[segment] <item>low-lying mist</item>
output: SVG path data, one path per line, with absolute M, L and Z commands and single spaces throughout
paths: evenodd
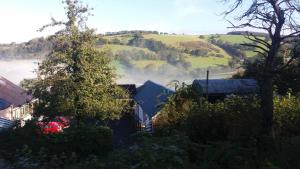
M 36 76 L 36 74 L 34 72 L 35 68 L 36 70 L 38 66 L 38 60 L 18 60 L 2 61 L 1 59 L 0 64 L 0 75 L 16 84 L 19 84 L 24 79 L 28 79 L 35 78 Z
M 200 69 L 196 72 L 189 72 L 183 71 L 174 67 L 164 67 L 166 68 L 156 71 L 125 68 L 118 72 L 120 74 L 117 80 L 117 83 L 122 84 L 136 84 L 137 86 L 142 85 L 145 81 L 150 80 L 160 84 L 165 85 L 169 84 L 171 81 L 176 80 L 180 82 L 184 82 L 188 84 L 192 82 L 195 79 L 206 79 L 206 69 Z M 9 61 L 0 61 L 0 75 L 6 78 L 16 84 L 18 84 L 24 79 L 28 79 L 37 77 L 34 71 L 38 66 L 38 60 L 13 60 Z M 227 68 L 210 68 L 210 79 L 223 78 L 230 78 L 234 72 L 234 70 Z
M 167 85 L 171 82 L 175 80 L 181 82 L 183 82 L 187 84 L 191 84 L 195 79 L 206 79 L 207 70 L 209 70 L 209 78 L 212 79 L 218 79 L 231 78 L 234 73 L 236 72 L 234 69 L 230 68 L 221 68 L 223 67 L 211 68 L 205 69 L 205 68 L 192 72 L 183 71 L 174 67 L 169 67 L 164 69 L 156 71 L 146 70 L 134 69 L 130 69 L 128 68 L 123 70 L 117 82 L 123 84 L 130 83 L 134 84 L 139 85 L 143 84 L 145 81 L 150 80 L 163 85 Z

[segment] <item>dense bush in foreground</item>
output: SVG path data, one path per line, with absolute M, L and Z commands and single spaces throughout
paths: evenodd
M 299 129 L 300 123 L 300 98 L 292 95 L 278 96 L 274 99 L 275 104 L 274 125 L 274 133 L 273 137 L 261 134 L 261 117 L 259 103 L 259 97 L 255 96 L 242 97 L 238 96 L 229 97 L 223 101 L 212 103 L 198 97 L 200 91 L 187 87 L 179 89 L 170 99 L 156 119 L 156 132 L 152 135 L 141 133 L 132 136 L 133 144 L 122 148 L 112 148 L 112 131 L 106 127 L 84 126 L 77 128 L 72 127 L 59 134 L 53 135 L 43 135 L 37 134 L 35 126 L 30 123 L 24 127 L 2 133 L 0 143 L 0 159 L 4 159 L 8 167 L 19 169 L 34 169 L 39 168 L 50 169 L 54 168 L 73 169 L 87 168 L 112 169 L 149 169 L 163 168 L 170 169 L 193 169 L 197 168 L 206 169 L 293 169 L 300 168 L 300 133 Z

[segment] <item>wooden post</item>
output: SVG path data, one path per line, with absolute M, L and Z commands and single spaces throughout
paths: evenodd
M 207 70 L 206 83 L 206 98 L 208 101 L 208 92 L 209 78 L 209 70 Z

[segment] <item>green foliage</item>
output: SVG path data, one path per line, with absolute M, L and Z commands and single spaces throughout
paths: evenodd
M 126 149 L 121 150 L 113 152 L 110 157 L 108 163 L 108 168 L 115 169 L 123 168 L 125 169 L 129 168 L 144 169 L 155 169 L 159 168 L 174 169 L 183 169 L 187 168 L 190 164 L 188 153 L 188 150 L 192 148 L 190 143 L 187 138 L 181 135 L 176 135 L 168 137 L 155 137 L 144 135 L 136 136 L 138 140 L 136 144 Z
M 260 131 L 261 119 L 259 101 L 255 96 L 244 97 L 234 96 L 216 103 L 208 103 L 205 99 L 201 98 L 202 92 L 191 86 L 184 86 L 179 89 L 169 100 L 167 104 L 163 108 L 160 113 L 155 119 L 156 131 L 159 132 L 168 132 L 171 130 L 184 130 L 194 142 L 203 142 L 219 140 L 251 139 L 257 137 Z
M 66 130 L 65 131 L 62 135 L 63 138 L 58 138 L 57 141 L 64 141 L 59 149 L 58 147 L 58 151 L 62 151 L 66 146 L 66 150 L 63 152 L 77 152 L 75 153 L 82 157 L 86 157 L 89 155 L 99 155 L 103 156 L 105 155 L 112 150 L 112 130 L 106 127 L 95 127 L 83 126 L 82 128 L 76 129 L 71 128 Z M 54 145 L 57 149 L 58 144 L 55 141 L 53 147 Z M 45 143 L 45 145 L 49 143 L 48 139 Z M 50 139 L 50 141 L 52 140 L 54 139 Z
M 104 156 L 105 155 L 112 150 L 112 130 L 106 127 L 83 126 L 76 128 L 72 127 L 65 129 L 63 133 L 51 134 L 44 135 L 39 132 L 39 130 L 34 123 L 31 123 L 22 128 L 18 128 L 14 130 L 10 131 L 2 132 L 0 137 L 4 138 L 0 141 L 1 144 L 0 147 L 3 152 L 0 151 L 0 156 L 11 156 L 11 153 L 15 152 L 16 149 L 21 149 L 26 144 L 35 156 L 43 149 L 48 155 L 59 155 L 63 153 L 70 154 L 75 153 L 82 158 L 92 155 Z
M 183 128 L 185 121 L 191 112 L 191 108 L 196 104 L 202 92 L 197 90 L 191 86 L 187 86 L 184 84 L 176 84 L 176 93 L 170 96 L 167 103 L 163 106 L 162 110 L 155 116 L 154 120 L 155 130 L 157 133 L 162 132 L 169 132 L 173 130 L 174 129 L 178 129 L 176 130 Z
M 37 38 L 30 40 L 30 41 L 18 44 L 14 43 L 8 44 L 0 44 L 0 60 L 4 60 L 23 59 L 40 59 L 46 56 L 47 52 L 48 54 L 52 48 L 52 42 L 51 37 L 47 38 L 46 38 L 40 37 L 42 38 Z
M 298 59 L 293 63 L 289 65 L 290 66 L 285 69 L 284 69 L 278 74 L 274 77 L 274 84 L 276 87 L 276 92 L 281 95 L 285 95 L 286 94 L 291 90 L 292 94 L 296 94 L 300 92 L 300 64 L 300 60 Z M 248 61 L 244 63 L 245 71 L 242 75 L 236 75 L 236 77 L 241 78 L 253 78 L 257 79 L 260 83 L 263 82 L 264 78 L 262 76 L 263 64 L 264 60 L 260 58 L 258 58 L 254 60 L 248 60 Z M 282 56 L 279 58 L 277 58 L 274 64 L 278 66 L 283 65 L 284 63 L 284 59 L 282 55 L 283 54 L 279 54 Z
M 211 103 L 204 101 L 199 104 L 191 109 L 191 113 L 186 122 L 187 128 L 186 130 L 191 139 L 197 142 L 203 142 L 221 140 L 246 140 L 253 139 L 259 136 L 261 129 L 261 115 L 260 111 L 259 100 L 255 97 L 242 97 L 234 96 L 231 98 L 226 98 L 223 102 Z
M 96 49 L 96 43 L 97 37 L 92 29 L 87 28 L 85 24 L 86 14 L 89 8 L 80 5 L 78 1 L 72 1 L 66 0 L 66 5 L 68 21 L 64 22 L 59 22 L 55 20 L 49 26 L 62 25 L 66 28 L 60 31 L 53 37 L 54 41 L 53 49 L 44 61 L 40 64 L 37 72 L 38 78 L 31 89 L 32 94 L 39 100 L 36 112 L 39 115 L 53 116 L 58 115 L 67 115 L 74 116 L 79 120 L 86 117 L 95 117 L 101 119 L 114 119 L 119 118 L 122 111 L 126 103 L 127 94 L 115 84 L 116 75 L 114 69 L 110 67 L 110 60 L 104 51 L 100 51 Z M 42 29 L 49 27 L 46 24 Z
M 37 155 L 32 153 L 32 151 L 26 145 L 20 150 L 19 150 L 15 153 L 15 157 L 13 161 L 10 163 L 6 162 L 7 168 L 12 169 L 82 169 L 86 168 L 93 169 L 104 169 L 104 165 L 102 161 L 96 156 L 91 155 L 83 159 L 79 159 L 76 155 L 75 153 L 69 154 L 71 155 L 63 153 L 58 155 L 51 155 L 47 153 L 44 149 L 41 149 Z
M 274 102 L 274 110 L 275 108 L 274 114 L 275 130 L 279 135 L 284 136 L 294 136 L 299 134 L 300 132 L 300 98 L 295 96 L 292 96 L 290 93 L 285 96 L 279 96 L 275 97 Z
M 164 106 L 159 114 L 154 118 L 155 130 L 158 133 L 168 133 L 173 130 L 178 130 L 185 131 L 194 142 L 204 142 L 220 140 L 239 140 L 256 139 L 261 135 L 262 117 L 260 109 L 260 99 L 256 96 L 232 96 L 225 99 L 225 100 L 214 103 L 209 103 L 203 98 L 201 98 L 201 91 L 196 91 L 192 86 L 184 86 L 179 88 L 175 94 L 171 96 L 168 102 Z M 275 110 L 274 117 L 274 131 L 278 137 L 287 136 L 294 136 L 300 134 L 300 102 L 299 97 L 289 94 L 285 96 L 276 96 L 274 99 L 274 106 Z
M 127 168 L 175 168 L 232 169 L 250 169 L 254 168 L 271 169 L 299 168 L 299 158 L 300 136 L 299 125 L 300 117 L 299 98 L 291 95 L 275 98 L 274 128 L 276 133 L 275 139 L 261 135 L 260 129 L 261 123 L 259 100 L 254 96 L 243 97 L 233 96 L 216 103 L 209 103 L 198 97 L 201 93 L 190 86 L 182 85 L 176 85 L 177 91 L 157 117 L 164 126 L 152 136 L 144 133 L 138 133 L 134 138 L 134 143 L 131 147 L 112 150 L 111 141 L 112 131 L 104 127 L 96 128 L 87 126 L 67 129 L 63 133 L 55 135 L 37 135 L 27 134 L 35 130 L 33 126 L 26 126 L 0 136 L 0 156 L 12 162 L 19 168 L 26 166 L 46 169 L 51 168 L 108 168 L 112 169 Z M 16 153 L 14 149 L 19 149 Z

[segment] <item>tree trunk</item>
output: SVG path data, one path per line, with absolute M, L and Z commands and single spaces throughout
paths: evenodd
M 268 76 L 263 79 L 263 82 L 261 86 L 261 96 L 262 102 L 261 106 L 263 115 L 263 134 L 270 135 L 272 134 L 273 120 L 274 105 L 273 98 L 273 80 L 272 76 Z

